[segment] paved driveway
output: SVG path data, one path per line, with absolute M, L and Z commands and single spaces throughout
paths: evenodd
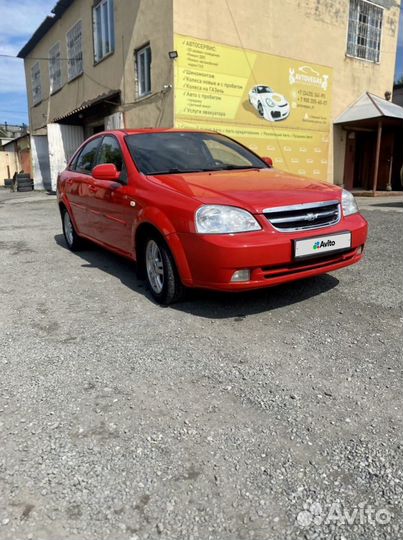
M 208 539 L 397 539 L 403 536 L 402 345 L 403 203 L 401 198 L 361 202 L 371 228 L 366 258 L 360 265 L 314 279 L 261 292 L 234 296 L 194 292 L 187 301 L 167 309 L 156 306 L 151 300 L 130 263 L 94 247 L 75 255 L 65 248 L 54 198 L 39 194 L 0 194 L 0 538 L 45 540 Z

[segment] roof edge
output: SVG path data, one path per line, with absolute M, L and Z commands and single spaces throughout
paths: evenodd
M 17 56 L 19 58 L 25 59 L 28 55 L 36 46 L 48 32 L 62 16 L 73 3 L 76 0 L 59 0 L 55 6 L 51 11 L 54 16 L 47 16 L 35 31 L 27 42 L 18 53 Z

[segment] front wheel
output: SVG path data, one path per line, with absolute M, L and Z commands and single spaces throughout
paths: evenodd
M 264 112 L 263 107 L 260 101 L 258 104 L 258 111 L 260 116 L 263 117 L 264 117 Z
M 164 241 L 156 236 L 148 238 L 145 247 L 145 262 L 146 278 L 152 295 L 157 302 L 163 305 L 168 305 L 177 301 L 183 296 L 184 289 L 179 277 L 172 255 Z

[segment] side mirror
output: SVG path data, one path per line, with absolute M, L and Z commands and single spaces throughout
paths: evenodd
M 273 168 L 273 162 L 272 158 L 268 157 L 262 157 L 261 159 L 267 164 L 269 168 Z
M 92 173 L 93 178 L 100 180 L 118 181 L 120 177 L 120 173 L 116 168 L 115 164 L 109 163 L 104 164 L 100 164 L 93 168 Z

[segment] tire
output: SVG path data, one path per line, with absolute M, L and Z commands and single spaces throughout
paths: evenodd
M 20 173 L 18 174 L 17 175 L 17 180 L 30 180 L 30 178 L 31 178 L 29 173 Z
M 71 220 L 69 213 L 66 208 L 63 208 L 61 213 L 63 230 L 64 237 L 68 248 L 72 251 L 78 251 L 82 246 L 82 240 L 77 233 Z
M 33 183 L 32 182 L 20 181 L 17 184 L 17 188 L 22 188 L 33 187 Z
M 263 107 L 260 101 L 258 104 L 258 112 L 261 117 L 264 117 L 264 112 Z
M 152 235 L 146 240 L 144 248 L 144 257 L 145 275 L 148 286 L 153 297 L 157 303 L 166 306 L 178 301 L 184 296 L 184 288 L 180 280 L 174 259 L 169 249 L 164 240 L 156 235 Z
M 33 186 L 23 186 L 21 187 L 17 187 L 17 191 L 20 192 L 28 192 L 33 191 Z
M 13 185 L 13 179 L 11 178 L 6 178 L 8 179 L 4 179 L 4 186 L 7 187 L 12 187 Z

